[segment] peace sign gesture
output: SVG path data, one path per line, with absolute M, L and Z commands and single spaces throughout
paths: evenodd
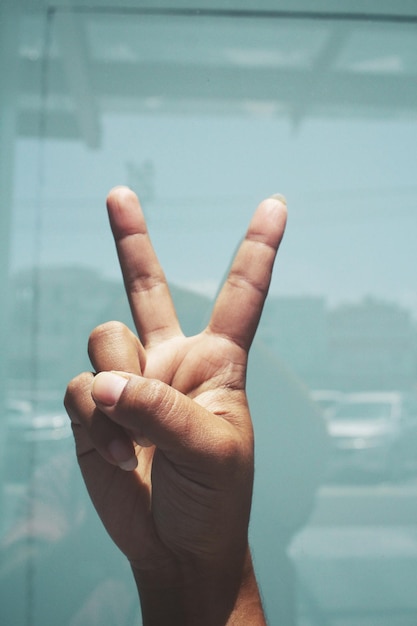
M 89 354 L 97 376 L 85 372 L 69 383 L 65 403 L 72 421 L 79 464 L 91 498 L 110 535 L 131 562 L 139 590 L 145 624 L 262 624 L 258 603 L 246 590 L 255 587 L 247 544 L 253 477 L 253 433 L 245 391 L 247 358 L 267 294 L 276 252 L 283 236 L 286 218 L 286 206 L 279 197 L 268 198 L 258 206 L 216 303 L 208 326 L 197 336 L 185 337 L 181 331 L 163 271 L 155 255 L 137 197 L 128 188 L 116 188 L 108 195 L 107 206 L 127 293 L 138 336 L 116 321 L 97 327 L 90 336 Z

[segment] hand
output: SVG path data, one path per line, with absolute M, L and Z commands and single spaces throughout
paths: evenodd
M 114 322 L 99 327 L 90 335 L 89 354 L 97 375 L 81 374 L 68 385 L 65 403 L 72 422 L 80 468 L 94 504 L 111 537 L 131 562 L 140 593 L 145 622 L 179 624 L 225 624 L 234 609 L 243 577 L 252 577 L 247 540 L 253 481 L 253 433 L 245 391 L 245 381 L 248 352 L 256 330 L 269 286 L 275 256 L 285 228 L 286 210 L 282 201 L 273 197 L 261 203 L 253 216 L 246 237 L 237 254 L 226 282 L 215 304 L 208 326 L 198 336 L 186 337 L 181 332 L 165 278 L 152 247 L 137 197 L 127 188 L 115 188 L 108 197 L 109 216 L 132 313 L 139 339 L 124 326 Z M 172 621 L 152 621 L 155 611 L 164 612 L 159 598 L 163 588 Z

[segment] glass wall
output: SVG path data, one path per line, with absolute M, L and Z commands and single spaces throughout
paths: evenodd
M 227 8 L 171 6 L 166 9 L 131 1 L 122 9 L 117 2 L 1 5 L 0 176 L 1 339 L 0 432 L 1 501 L 0 622 L 12 626 L 140 624 L 136 593 L 127 564 L 108 539 L 88 501 L 75 459 L 71 430 L 61 402 L 67 382 L 79 372 L 90 369 L 85 346 L 91 329 L 103 321 L 118 319 L 132 326 L 105 210 L 105 197 L 112 185 L 127 184 L 140 195 L 157 253 L 169 280 L 185 333 L 196 333 L 207 321 L 212 301 L 258 201 L 278 191 L 286 195 L 290 219 L 261 324 L 251 355 L 248 385 L 256 436 L 256 481 L 250 539 L 269 624 L 308 626 L 414 626 L 417 622 L 417 296 L 415 276 L 417 215 L 417 12 L 369 1 L 365 14 L 340 7 L 336 13 L 298 5 L 293 11 L 283 4 L 228 2 Z

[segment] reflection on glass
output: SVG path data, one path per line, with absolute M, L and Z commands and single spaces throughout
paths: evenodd
M 370 399 L 366 402 L 360 400 L 356 401 L 346 402 L 337 408 L 331 416 L 333 420 L 357 420 L 361 421 L 374 420 L 385 420 L 392 417 L 394 406 L 392 402 L 386 401 L 384 402 L 377 399 Z

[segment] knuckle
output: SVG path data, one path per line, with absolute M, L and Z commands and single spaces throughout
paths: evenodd
M 74 415 L 80 411 L 86 400 L 90 398 L 90 390 L 93 373 L 85 372 L 80 374 L 74 378 L 68 383 L 65 394 L 63 403 L 68 414 L 72 419 Z
M 233 436 L 226 436 L 228 437 L 223 437 L 221 441 L 218 446 L 218 450 L 219 460 L 223 466 L 226 466 L 230 468 L 239 465 L 241 457 L 241 444 L 237 437 Z
M 69 382 L 67 386 L 65 395 L 64 402 L 70 401 L 72 398 L 76 397 L 80 390 L 84 385 L 85 374 L 80 374 L 75 377 Z
M 117 321 L 110 321 L 101 324 L 94 328 L 90 335 L 89 340 L 89 344 L 93 345 L 99 343 L 103 341 L 107 341 L 110 337 L 117 336 L 115 337 L 125 336 L 130 332 L 128 328 L 121 322 Z
M 132 333 L 126 325 L 118 321 L 110 321 L 99 325 L 93 329 L 89 337 L 88 344 L 88 353 L 91 359 L 92 358 L 106 348 L 113 346 L 117 346 L 120 342 L 123 345 L 131 339 Z
M 231 433 L 226 431 L 216 445 L 216 465 L 220 474 L 227 480 L 233 483 L 252 480 L 253 474 L 253 448 L 249 441 L 239 435 L 236 431 Z

